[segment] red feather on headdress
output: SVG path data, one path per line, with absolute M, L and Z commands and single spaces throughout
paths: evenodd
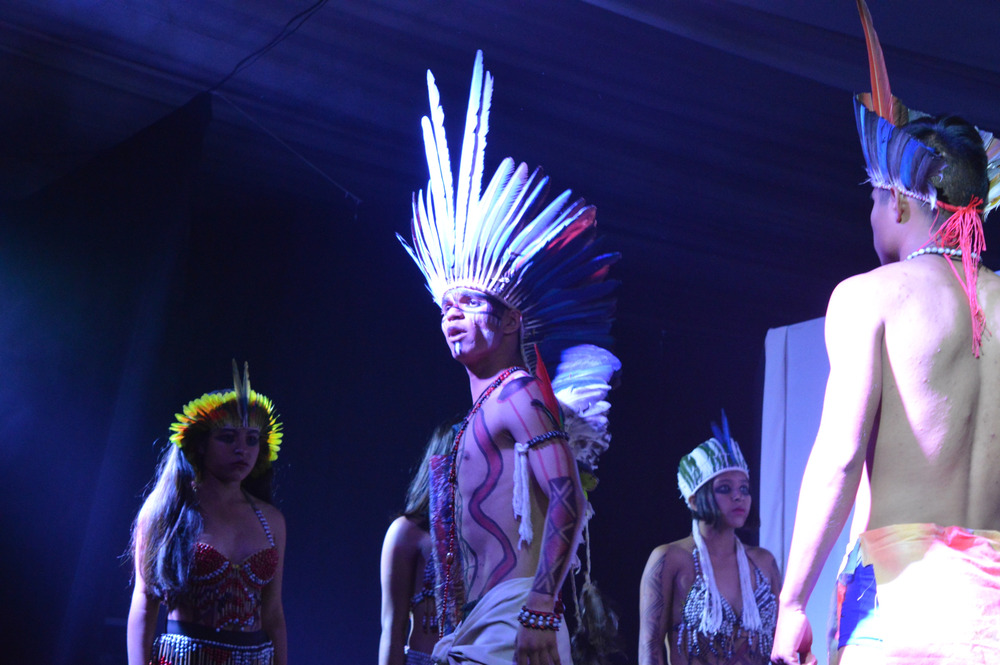
M 557 419 L 557 423 L 561 429 L 564 423 L 561 408 L 553 390 L 550 378 L 536 343 L 534 346 L 536 361 L 535 373 L 540 385 L 543 395 L 543 402 L 552 415 Z
M 870 108 L 880 116 L 897 125 L 894 116 L 894 98 L 891 93 L 884 57 L 877 34 L 874 28 L 871 16 L 865 0 L 856 0 L 865 36 L 869 57 L 871 85 Z

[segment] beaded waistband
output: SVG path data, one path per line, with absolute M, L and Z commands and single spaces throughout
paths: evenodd
M 195 623 L 173 620 L 168 620 L 166 633 L 181 635 L 200 640 L 204 640 L 236 646 L 256 646 L 268 643 L 270 641 L 266 633 L 262 630 L 242 632 L 238 631 L 216 630 L 210 627 Z

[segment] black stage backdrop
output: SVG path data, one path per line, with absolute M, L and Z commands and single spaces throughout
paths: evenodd
M 112 33 L 58 72 L 87 70 L 112 42 L 135 48 L 106 62 L 122 64 L 135 54 L 160 58 L 123 73 L 114 90 L 138 91 L 145 73 L 163 71 L 161 96 L 144 101 L 176 111 L 25 199 L 0 204 L 0 499 L 2 663 L 123 663 L 130 589 L 129 530 L 174 415 L 187 400 L 230 384 L 230 359 L 249 360 L 253 386 L 274 399 L 286 425 L 275 498 L 289 525 L 284 597 L 292 662 L 374 663 L 379 632 L 379 554 L 385 529 L 401 507 L 407 480 L 434 425 L 470 405 L 466 378 L 441 341 L 438 311 L 393 233 L 408 231 L 411 193 L 427 183 L 418 123 L 426 108 L 425 68 L 437 74 L 450 131 L 456 133 L 476 47 L 497 77 L 486 169 L 507 155 L 547 167 L 555 193 L 571 186 L 598 207 L 599 226 L 624 257 L 612 273 L 622 283 L 614 332 L 624 368 L 612 401 L 612 448 L 601 460 L 592 526 L 595 580 L 620 609 L 622 642 L 628 661 L 636 658 L 639 579 L 649 551 L 691 529 L 674 481 L 678 459 L 708 435 L 723 406 L 754 470 L 759 453 L 762 353 L 766 329 L 823 315 L 827 297 L 839 279 L 874 267 L 862 163 L 850 108 L 850 93 L 867 87 L 863 44 L 852 1 L 836 12 L 841 30 L 822 30 L 731 3 L 585 3 L 566 0 L 542 3 L 331 3 L 317 19 L 232 81 L 224 91 L 271 126 L 289 118 L 298 145 L 361 199 L 359 204 L 216 96 L 195 94 L 263 39 L 231 27 L 237 46 L 214 59 L 207 74 L 195 66 L 171 78 L 167 48 Z M 17 45 L 3 49 L 3 128 L 18 128 L 28 148 L 37 126 L 76 114 L 81 124 L 96 123 L 117 110 L 46 77 L 51 62 Z M 940 112 L 942 98 L 988 128 L 997 129 L 995 55 L 978 70 L 897 47 L 892 50 L 895 92 L 918 108 Z M 16 92 L 47 85 L 56 105 L 44 118 L 22 118 Z M 674 14 L 678 25 L 628 18 L 627 5 Z M 899 42 L 921 32 L 885 28 Z M 199 54 L 197 40 L 177 46 L 177 52 Z M 0 36 L 26 44 L 29 30 Z

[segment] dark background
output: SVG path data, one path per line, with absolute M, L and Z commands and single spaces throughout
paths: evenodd
M 464 374 L 441 342 L 436 308 L 393 233 L 408 231 L 411 193 L 427 184 L 418 120 L 427 110 L 425 69 L 434 70 L 456 150 L 475 50 L 480 47 L 495 78 L 487 170 L 507 155 L 546 167 L 556 191 L 569 187 L 599 208 L 599 227 L 623 257 L 612 276 L 622 281 L 615 335 L 624 370 L 612 400 L 613 446 L 601 461 L 592 527 L 595 579 L 620 608 L 625 652 L 635 661 L 639 578 L 649 550 L 690 530 L 674 481 L 678 458 L 704 439 L 723 406 L 754 468 L 758 461 L 763 339 L 767 329 L 823 315 L 828 294 L 840 279 L 876 266 L 868 222 L 869 200 L 851 107 L 851 93 L 869 89 L 866 54 L 854 1 L 804 3 L 793 0 L 468 2 L 207 0 L 126 2 L 13 0 L 0 6 L 0 508 L 3 663 L 122 663 L 129 594 L 128 531 L 174 413 L 190 398 L 228 385 L 231 358 L 250 360 L 253 386 L 274 399 L 286 425 L 276 499 L 289 524 L 285 603 L 293 662 L 374 662 L 379 628 L 378 562 L 383 532 L 400 507 L 408 477 L 433 426 L 471 403 Z M 927 112 L 958 111 L 983 128 L 1000 129 L 1000 57 L 995 49 L 1000 10 L 989 2 L 872 1 L 896 95 Z

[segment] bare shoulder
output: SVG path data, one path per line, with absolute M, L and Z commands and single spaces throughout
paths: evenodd
M 746 546 L 746 550 L 748 557 L 754 565 L 770 578 L 772 585 L 775 589 L 779 589 L 781 585 L 782 575 L 779 567 L 775 558 L 771 552 L 764 548 L 753 546 Z
M 901 297 L 903 281 L 898 271 L 893 269 L 896 263 L 850 277 L 839 283 L 830 296 L 825 319 L 825 335 L 829 353 L 831 345 L 849 341 L 865 343 L 877 337 L 885 322 L 886 315 L 894 309 L 893 303 L 906 299 Z
M 284 523 L 284 517 L 280 510 L 270 503 L 257 499 L 254 502 L 264 515 L 268 521 L 279 521 Z
M 985 269 L 980 272 L 978 279 L 985 283 L 991 284 L 995 288 L 1000 288 L 1000 275 L 989 269 Z
M 694 546 L 693 539 L 689 537 L 658 546 L 651 553 L 646 567 L 662 562 L 664 569 L 679 570 L 689 566 L 694 567 L 692 558 Z
M 745 548 L 748 558 L 756 565 L 763 570 L 777 569 L 776 559 L 770 551 L 762 547 L 750 546 L 745 546 Z
M 495 412 L 505 430 L 509 431 L 515 440 L 524 440 L 557 428 L 559 421 L 558 404 L 552 405 L 547 404 L 546 391 L 541 382 L 535 377 L 526 372 L 522 371 L 516 373 L 506 381 L 500 389 L 495 402 Z
M 828 308 L 828 317 L 831 313 L 837 314 L 844 310 L 850 310 L 859 308 L 877 310 L 884 302 L 887 296 L 891 296 L 905 280 L 905 276 L 898 263 L 878 267 L 866 273 L 854 275 L 843 280 L 836 286 L 831 295 Z
M 422 539 L 426 536 L 426 532 L 424 531 L 411 520 L 404 516 L 400 516 L 393 521 L 387 529 L 384 546 L 402 550 L 410 550 L 415 551 L 419 549 Z
M 278 540 L 283 541 L 286 530 L 286 524 L 285 519 L 281 511 L 271 504 L 257 499 L 254 503 L 264 516 L 269 527 L 275 535 Z
M 983 269 L 977 274 L 978 290 L 984 307 L 988 308 L 991 306 L 995 308 L 1000 308 L 1000 275 L 988 269 Z
M 543 399 L 543 391 L 541 383 L 537 378 L 524 370 L 519 370 L 512 375 L 501 385 L 496 402 L 520 405 L 531 405 L 532 401 Z
M 646 593 L 656 595 L 668 593 L 673 596 L 679 586 L 684 587 L 681 592 L 686 594 L 694 573 L 693 552 L 693 539 L 689 536 L 688 538 L 658 546 L 651 553 L 642 574 L 640 588 L 644 598 Z

